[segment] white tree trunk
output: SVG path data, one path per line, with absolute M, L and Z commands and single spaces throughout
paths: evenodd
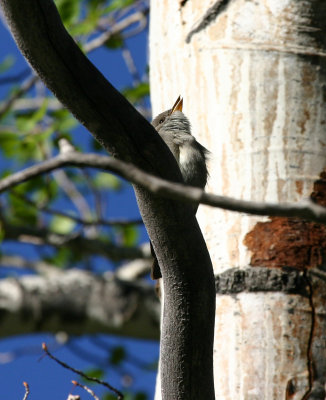
M 273 0 L 258 1 L 236 0 L 201 1 L 197 0 L 151 0 L 150 63 L 151 96 L 154 115 L 170 107 L 180 93 L 184 98 L 184 110 L 192 123 L 193 133 L 200 142 L 212 152 L 208 191 L 244 199 L 260 201 L 299 201 L 312 195 L 322 204 L 326 191 L 323 179 L 317 182 L 326 165 L 325 67 L 326 7 L 323 1 Z M 244 269 L 249 265 L 269 268 L 292 267 L 300 270 L 306 283 L 303 295 L 299 290 L 291 294 L 275 290 L 221 294 L 217 295 L 216 333 L 215 342 L 215 390 L 217 399 L 279 399 L 324 398 L 326 367 L 325 339 L 319 335 L 326 330 L 325 318 L 319 312 L 325 309 L 325 283 L 306 274 L 306 269 L 322 267 L 326 252 L 326 229 L 314 224 L 279 218 L 250 217 L 200 206 L 198 215 L 217 274 L 235 267 Z

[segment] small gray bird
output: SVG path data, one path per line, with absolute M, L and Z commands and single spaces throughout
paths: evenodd
M 152 124 L 167 145 L 177 161 L 181 171 L 184 182 L 188 185 L 197 187 L 204 188 L 207 182 L 208 175 L 207 164 L 207 159 L 209 151 L 199 143 L 196 140 L 192 135 L 189 120 L 182 112 L 183 104 L 183 99 L 179 96 L 172 108 L 158 115 L 152 122 Z M 152 247 L 151 247 L 154 258 L 151 275 L 152 279 L 157 279 L 161 278 L 161 272 Z M 194 214 L 197 211 L 198 205 L 194 205 Z

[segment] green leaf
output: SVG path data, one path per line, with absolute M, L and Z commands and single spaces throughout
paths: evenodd
M 132 4 L 133 4 L 135 0 L 112 0 L 110 4 L 105 10 L 106 13 L 108 13 L 118 9 L 121 9 L 127 7 Z
M 95 177 L 93 182 L 95 186 L 99 189 L 110 189 L 116 191 L 120 190 L 122 185 L 121 186 L 121 181 L 115 176 L 109 173 L 102 172 L 98 172 Z
M 136 400 L 147 400 L 147 398 L 148 398 L 146 393 L 142 392 L 138 392 L 138 394 L 137 392 L 134 398 Z
M 117 49 L 121 48 L 124 42 L 123 36 L 119 33 L 115 33 L 117 34 L 112 34 L 109 38 L 104 44 L 107 48 L 112 49 Z
M 110 393 L 106 393 L 103 398 L 103 400 L 116 400 L 117 398 L 117 396 Z M 125 396 L 124 399 L 125 400 Z
M 109 360 L 112 365 L 119 365 L 125 360 L 126 356 L 126 352 L 124 347 L 122 346 L 116 346 L 111 353 L 110 356 Z
M 96 140 L 92 137 L 91 140 L 91 146 L 94 151 L 103 151 L 103 146 Z
M 39 160 L 43 158 L 43 154 L 41 150 L 41 146 L 42 142 L 46 141 L 52 133 L 52 130 L 47 130 L 38 134 L 28 134 L 21 136 L 15 133 L 8 133 L 10 132 L 0 134 L 0 147 L 4 155 L 8 158 L 14 157 L 16 162 L 24 163 L 29 162 L 33 160 Z
M 0 137 L 0 148 L 2 152 L 5 157 L 9 158 L 13 157 L 17 155 L 17 147 L 19 146 L 20 140 L 17 134 L 10 132 L 1 132 Z
M 71 232 L 75 228 L 76 224 L 72 219 L 66 217 L 60 216 L 54 216 L 51 221 L 50 228 L 53 232 L 60 234 L 67 234 Z
M 78 21 L 78 20 L 80 13 L 80 8 L 81 4 L 80 0 L 55 0 L 56 5 L 59 13 L 63 22 L 66 26 L 68 26 Z
M 122 230 L 122 242 L 124 246 L 130 247 L 135 245 L 139 236 L 139 231 L 137 228 L 137 227 L 131 225 L 129 226 L 125 226 L 121 228 L 118 228 Z
M 89 4 L 90 10 L 92 10 L 96 9 L 101 6 L 105 4 L 107 0 L 89 0 Z
M 78 121 L 73 117 L 69 111 L 63 109 L 61 110 L 57 110 L 52 112 L 51 115 L 55 120 L 53 124 L 52 125 L 53 130 L 60 132 L 60 134 L 68 134 L 71 130 L 73 128 L 78 124 Z
M 3 227 L 3 225 L 0 220 L 0 243 L 1 243 L 5 236 L 5 231 Z
M 34 190 L 38 190 L 39 188 L 43 187 L 44 183 L 43 177 L 39 176 L 22 183 L 16 186 L 14 190 L 19 194 L 23 195 L 27 194 L 31 194 Z
M 2 179 L 11 175 L 12 173 L 13 172 L 9 169 L 5 169 L 3 170 L 2 170 L 0 174 L 1 178 Z
M 9 206 L 11 217 L 18 221 L 22 221 L 22 223 L 26 225 L 27 224 L 33 226 L 36 224 L 37 218 L 37 210 L 33 207 L 29 205 L 24 200 L 17 197 L 13 194 L 9 193 L 10 206 Z
M 74 36 L 88 35 L 94 31 L 97 25 L 99 17 L 94 18 L 90 18 L 90 17 L 77 24 L 70 29 L 70 34 Z M 82 46 L 82 42 L 78 45 Z
M 4 59 L 0 64 L 0 73 L 6 72 L 8 70 L 14 65 L 15 61 L 15 57 L 13 55 L 9 54 Z
M 59 268 L 64 268 L 68 266 L 71 261 L 72 255 L 73 254 L 69 248 L 65 247 L 60 247 L 53 257 L 49 257 L 44 260 L 47 261 L 56 266 Z
M 37 123 L 41 121 L 43 118 L 47 110 L 48 103 L 48 99 L 45 99 L 42 105 L 36 112 L 32 113 L 28 113 L 17 116 L 16 121 L 17 128 L 22 132 L 24 132 L 28 133 L 34 129 Z
M 52 179 L 45 175 L 44 179 L 43 184 L 38 190 L 33 193 L 32 198 L 36 203 L 41 204 L 45 204 L 49 205 L 51 201 L 55 199 L 58 194 L 58 186 L 57 182 L 53 179 Z
M 149 83 L 147 82 L 143 82 L 134 87 L 125 88 L 122 92 L 123 94 L 130 102 L 134 103 L 145 97 L 149 95 Z

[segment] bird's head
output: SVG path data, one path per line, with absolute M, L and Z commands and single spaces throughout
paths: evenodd
M 172 108 L 166 111 L 159 114 L 152 122 L 152 124 L 159 134 L 161 130 L 167 131 L 184 130 L 190 133 L 190 124 L 186 116 L 182 113 L 183 105 L 183 98 L 179 96 Z

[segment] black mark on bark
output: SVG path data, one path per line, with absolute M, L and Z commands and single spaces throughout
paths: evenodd
M 230 0 L 217 0 L 214 5 L 210 7 L 204 15 L 196 25 L 188 34 L 186 38 L 186 43 L 190 43 L 191 40 L 193 35 L 199 32 L 204 29 L 214 21 L 221 12 L 225 11 L 226 7 L 230 4 Z
M 304 273 L 294 268 L 278 268 L 270 269 L 263 267 L 247 267 L 249 268 L 241 269 L 233 268 L 215 276 L 216 294 L 236 294 L 242 292 L 282 292 L 294 294 L 300 294 L 308 297 L 306 277 L 304 277 Z

